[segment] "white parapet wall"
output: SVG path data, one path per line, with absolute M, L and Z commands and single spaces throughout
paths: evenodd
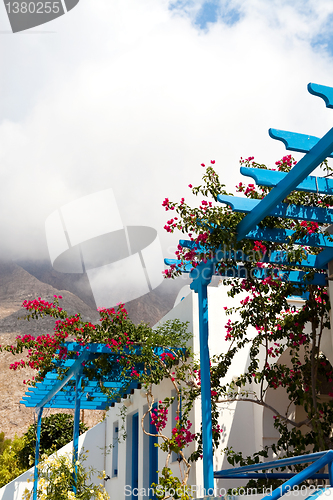
M 83 434 L 79 438 L 79 453 L 83 450 L 87 452 L 88 457 L 84 464 L 85 468 L 92 467 L 98 471 L 102 471 L 105 470 L 105 420 L 104 420 Z M 22 500 L 24 491 L 27 487 L 30 491 L 33 486 L 33 481 L 34 467 L 33 467 L 0 489 L 0 500 Z M 58 451 L 58 455 L 72 452 L 73 443 L 71 442 Z M 100 484 L 101 480 L 96 476 L 92 477 L 95 484 Z

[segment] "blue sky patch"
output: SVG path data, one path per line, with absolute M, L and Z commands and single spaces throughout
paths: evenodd
M 327 18 L 325 25 L 321 28 L 321 33 L 314 37 L 311 42 L 311 46 L 317 51 L 324 51 L 328 52 L 330 56 L 333 56 L 333 16 L 331 13 Z
M 208 23 L 213 23 L 217 22 L 218 18 L 219 10 L 219 5 L 215 2 L 209 2 L 209 1 L 204 3 L 197 15 L 194 23 L 200 27 L 200 29 L 206 29 Z
M 176 10 L 192 18 L 194 17 L 194 24 L 202 30 L 207 30 L 209 23 L 215 23 L 220 21 L 230 26 L 234 25 L 240 20 L 241 16 L 240 12 L 237 9 L 229 7 L 229 2 L 222 2 L 219 0 L 209 0 L 203 1 L 199 10 L 197 10 L 193 0 L 175 0 L 169 3 L 169 10 Z M 196 10 L 195 17 L 193 15 Z
M 193 1 L 191 0 L 178 0 L 170 2 L 169 6 L 169 10 L 182 10 L 187 11 L 187 7 L 193 6 Z

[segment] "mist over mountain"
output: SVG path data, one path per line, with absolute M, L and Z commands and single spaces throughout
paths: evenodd
M 125 306 L 132 321 L 137 324 L 142 321 L 148 323 L 152 326 L 160 320 L 173 306 L 179 290 L 185 285 L 191 282 L 186 276 L 182 276 L 175 280 L 164 280 L 162 284 L 149 293 L 145 295 L 126 303 Z M 61 273 L 54 270 L 49 261 L 38 261 L 27 260 L 23 261 L 17 261 L 18 265 L 40 281 L 45 284 L 51 285 L 54 289 L 61 290 L 66 290 L 77 296 L 92 309 L 96 309 L 96 305 L 86 273 L 82 274 L 68 273 Z

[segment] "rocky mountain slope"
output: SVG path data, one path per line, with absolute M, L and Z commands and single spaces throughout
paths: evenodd
M 36 298 L 39 296 L 52 301 L 53 295 L 63 295 L 63 307 L 71 313 L 80 312 L 83 318 L 93 322 L 98 320 L 98 313 L 73 294 L 65 290 L 60 291 L 47 284 L 41 282 L 19 266 L 11 262 L 0 262 L 0 345 L 11 344 L 17 335 L 28 333 L 35 336 L 42 333 L 53 333 L 54 321 L 48 318 L 36 321 L 29 321 L 23 320 L 24 312 L 21 307 L 23 300 Z M 0 354 L 1 363 L 0 368 L 0 431 L 4 431 L 6 436 L 12 438 L 15 434 L 22 435 L 27 429 L 30 424 L 34 422 L 34 410 L 19 403 L 26 390 L 23 380 L 30 378 L 35 374 L 33 370 L 27 368 L 15 371 L 9 369 L 9 365 L 15 361 L 21 359 L 21 355 L 14 356 L 10 353 L 4 352 Z M 89 426 L 95 425 L 103 417 L 103 412 L 85 411 L 84 419 Z M 61 410 L 45 410 L 44 414 L 56 413 Z M 74 413 L 69 409 L 66 413 Z

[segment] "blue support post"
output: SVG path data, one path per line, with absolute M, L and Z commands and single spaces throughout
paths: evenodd
M 82 375 L 82 371 L 76 375 L 75 399 L 74 427 L 73 432 L 73 456 L 74 474 L 75 482 L 76 484 L 77 473 L 77 469 L 76 462 L 78 458 L 78 444 L 79 436 L 80 414 L 80 405 L 82 393 L 81 390 Z M 74 493 L 76 493 L 76 487 L 73 487 Z
M 42 420 L 43 407 L 40 407 L 38 413 L 37 427 L 36 438 L 35 457 L 34 478 L 33 496 L 33 500 L 37 500 L 38 477 L 39 452 L 40 446 L 41 422 Z
M 213 455 L 212 436 L 211 399 L 210 370 L 210 362 L 208 342 L 208 306 L 207 287 L 211 280 L 215 268 L 211 262 L 207 263 L 202 262 L 190 273 L 190 277 L 194 279 L 190 286 L 191 289 L 198 293 L 199 313 L 200 358 L 201 380 L 201 395 L 202 417 L 203 464 L 204 484 L 206 496 L 213 495 L 214 489 Z

